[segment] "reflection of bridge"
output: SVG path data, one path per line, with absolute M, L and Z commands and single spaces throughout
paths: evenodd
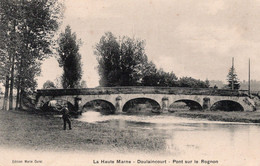
M 105 87 L 98 87 L 100 88 L 77 89 L 59 89 L 37 90 L 37 108 L 40 108 L 45 103 L 52 100 L 63 100 L 68 102 L 75 107 L 78 105 L 80 109 L 86 104 L 92 101 L 104 101 L 111 105 L 117 112 L 122 112 L 124 106 L 131 101 L 142 98 L 154 101 L 162 110 L 167 110 L 170 106 L 172 104 L 176 102 L 181 101 L 187 104 L 190 108 L 203 109 L 209 110 L 217 103 L 225 102 L 228 101 L 231 105 L 235 105 L 240 106 L 241 110 L 248 111 L 253 111 L 255 108 L 254 102 L 245 94 L 241 92 L 228 90 L 210 89 L 179 88 L 153 87 L 113 87 L 109 88 Z

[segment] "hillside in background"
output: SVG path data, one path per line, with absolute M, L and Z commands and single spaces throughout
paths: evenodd
M 210 80 L 209 83 L 210 83 L 210 87 L 214 87 L 216 85 L 219 89 L 224 88 L 224 87 L 226 83 L 227 82 L 225 82 L 218 80 Z M 251 80 L 251 91 L 260 91 L 260 81 L 255 80 Z M 247 81 L 244 80 L 240 82 L 240 90 L 248 90 L 248 81 Z
M 251 80 L 251 85 L 250 83 L 251 89 L 251 91 L 260 91 L 260 81 L 255 80 Z M 248 81 L 244 81 L 246 80 L 242 81 L 241 81 L 240 85 L 240 89 L 243 90 L 247 90 L 248 88 Z
M 219 88 L 220 89 L 224 87 L 225 85 L 222 81 L 218 80 L 209 80 L 210 86 L 210 87 L 214 87 L 215 86 Z

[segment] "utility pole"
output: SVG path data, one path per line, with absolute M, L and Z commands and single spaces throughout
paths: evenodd
M 232 83 L 231 89 L 234 90 L 234 57 L 232 57 L 232 67 L 231 71 Z
M 250 57 L 249 59 L 249 69 L 248 73 L 249 71 L 248 76 L 249 76 L 248 79 L 248 95 L 250 96 L 251 95 L 250 88 L 251 81 L 250 76 Z

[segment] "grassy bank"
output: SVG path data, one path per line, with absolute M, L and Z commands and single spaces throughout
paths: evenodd
M 29 113 L 24 111 L 0 111 L 0 145 L 4 147 L 24 148 L 38 150 L 65 151 L 63 150 L 76 151 L 85 151 L 94 152 L 98 151 L 123 152 L 146 151 L 147 152 L 165 150 L 166 147 L 164 138 L 161 137 L 148 130 L 136 130 L 112 128 L 104 123 L 96 123 L 98 124 L 85 123 L 72 119 L 72 130 L 62 130 L 63 126 L 63 122 L 61 118 L 50 115 L 46 115 L 36 114 L 32 112 Z
M 256 123 L 260 123 L 260 111 L 252 112 L 233 112 L 215 111 L 204 111 L 206 112 L 200 111 L 177 111 L 173 114 L 180 117 L 182 117 L 197 118 L 210 120 L 215 121 L 235 122 Z

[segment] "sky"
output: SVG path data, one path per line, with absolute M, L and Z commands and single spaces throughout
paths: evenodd
M 192 0 L 65 0 L 65 10 L 63 22 L 58 33 L 64 31 L 66 25 L 70 25 L 72 30 L 83 43 L 80 49 L 82 59 L 84 75 L 82 79 L 86 81 L 89 88 L 98 86 L 99 77 L 97 71 L 97 62 L 94 53 L 94 47 L 104 33 L 110 31 L 116 36 L 126 36 L 138 38 L 146 41 L 145 50 L 149 60 L 153 61 L 157 67 L 169 72 L 173 71 L 177 77 L 187 76 L 203 80 L 220 80 L 225 82 L 227 77 L 228 71 L 232 63 L 232 56 L 235 60 L 235 68 L 240 81 L 248 80 L 248 59 L 251 58 L 251 79 L 256 80 L 260 80 L 260 43 L 260 1 L 254 0 Z M 38 80 L 38 88 L 42 88 L 43 83 L 47 80 L 54 81 L 56 77 L 60 76 L 62 72 L 55 58 L 49 58 L 42 63 L 42 73 Z

